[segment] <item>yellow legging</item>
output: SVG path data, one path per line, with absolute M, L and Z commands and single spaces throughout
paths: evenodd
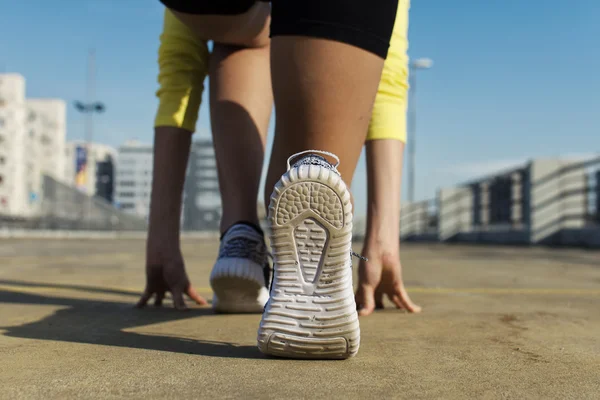
M 163 31 L 160 38 L 159 59 L 159 73 L 158 80 L 160 87 L 157 93 L 159 105 L 155 120 L 155 126 L 167 126 L 180 127 L 191 132 L 195 131 L 204 85 L 203 83 L 208 72 L 209 52 L 207 42 L 196 38 L 190 30 L 169 11 L 165 9 Z M 409 0 L 399 0 L 398 9 L 387 58 L 385 62 L 370 122 L 367 140 L 386 139 L 406 140 L 406 111 L 408 84 L 408 72 L 407 41 Z

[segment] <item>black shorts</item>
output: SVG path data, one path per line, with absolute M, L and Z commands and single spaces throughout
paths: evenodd
M 245 13 L 258 1 L 254 0 L 159 0 L 168 8 L 183 13 L 209 15 L 236 15 Z M 270 2 L 270 0 L 258 0 L 264 2 Z
M 333 40 L 356 46 L 386 59 L 398 4 L 398 0 L 377 0 L 372 3 L 366 0 L 258 0 L 264 2 L 270 2 L 272 7 L 271 30 L 271 37 L 286 35 L 314 37 Z M 192 14 L 215 15 L 234 15 L 246 13 L 257 1 L 257 0 L 160 0 L 167 8 L 183 13 Z

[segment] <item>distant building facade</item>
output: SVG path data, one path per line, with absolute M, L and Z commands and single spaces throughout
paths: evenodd
M 219 230 L 222 209 L 217 174 L 215 154 L 212 141 L 200 140 L 192 143 L 186 174 L 186 179 L 183 193 L 181 221 L 182 230 L 191 231 L 215 231 Z M 116 157 L 114 202 L 117 207 L 126 212 L 148 218 L 152 183 L 153 146 L 130 140 L 118 148 Z M 107 164 L 106 171 L 111 168 Z
M 222 208 L 218 182 L 216 162 L 213 143 L 208 140 L 196 140 L 192 144 L 188 165 L 183 201 L 182 224 L 183 230 L 192 231 L 214 231 L 219 230 L 220 221 L 222 213 Z
M 26 178 L 27 165 L 26 160 L 27 156 L 26 147 L 27 139 L 25 126 L 26 124 L 25 80 L 20 74 L 0 74 L 0 215 L 17 216 L 22 216 L 29 213 L 29 205 L 28 186 Z
M 66 161 L 64 169 L 65 182 L 70 185 L 76 187 L 82 192 L 88 195 L 93 195 L 101 197 L 112 203 L 113 199 L 107 200 L 106 195 L 107 191 L 113 194 L 115 185 L 114 176 L 114 166 L 117 156 L 117 150 L 112 147 L 98 143 L 91 143 L 89 144 L 84 141 L 71 141 L 66 144 L 64 151 Z M 107 175 L 109 168 L 113 171 Z M 98 192 L 100 187 L 102 193 Z M 102 184 L 99 180 L 103 180 Z
M 149 211 L 151 188 L 153 167 L 153 149 L 152 145 L 144 144 L 137 141 L 128 141 L 117 149 L 116 166 L 116 181 L 114 199 L 114 203 L 116 207 L 128 213 L 137 215 L 148 219 Z
M 96 196 L 101 198 L 112 204 L 114 201 L 115 177 L 115 162 L 112 156 L 109 155 L 102 161 L 97 162 L 96 167 Z
M 29 217 L 41 212 L 42 182 L 42 175 L 46 174 L 60 181 L 64 181 L 64 156 L 63 151 L 66 134 L 66 106 L 64 101 L 59 99 L 26 99 L 25 94 L 26 83 L 24 77 L 18 74 L 0 74 L 0 215 L 15 217 Z

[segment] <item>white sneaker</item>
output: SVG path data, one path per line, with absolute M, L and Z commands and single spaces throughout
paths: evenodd
M 215 311 L 225 313 L 261 313 L 269 297 L 268 288 L 271 273 L 268 261 L 268 254 L 263 236 L 250 226 L 243 224 L 236 224 L 227 230 L 221 240 L 218 258 L 211 272 L 210 283 L 214 293 L 212 306 Z
M 265 354 L 293 358 L 344 359 L 355 355 L 359 349 L 360 331 L 352 284 L 351 246 L 352 242 L 352 215 L 351 196 L 336 167 L 328 162 L 322 157 L 314 154 L 307 155 L 291 167 L 289 161 L 301 154 L 312 153 L 323 153 L 338 159 L 333 154 L 313 150 L 294 155 L 288 159 L 288 170 L 274 188 L 269 207 L 269 220 L 274 263 L 274 276 L 271 288 L 271 296 L 265 308 L 258 332 L 258 348 Z

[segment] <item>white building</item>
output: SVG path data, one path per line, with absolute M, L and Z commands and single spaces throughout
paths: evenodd
M 135 141 L 129 141 L 119 147 L 117 152 L 116 173 L 115 202 L 116 206 L 126 212 L 148 218 L 150 199 L 152 178 L 153 162 L 153 146 Z
M 27 165 L 25 161 L 27 140 L 25 125 L 26 121 L 25 86 L 25 79 L 19 74 L 0 74 L 0 215 L 23 216 L 29 214 L 29 206 L 30 200 L 26 178 Z
M 83 192 L 89 195 L 96 195 L 97 173 L 97 163 L 105 161 L 110 157 L 116 161 L 117 155 L 117 150 L 112 147 L 98 143 L 92 143 L 89 145 L 90 149 L 88 152 L 88 143 L 84 141 L 70 141 L 65 144 L 64 154 L 65 158 L 64 171 L 63 175 L 67 184 L 78 187 Z M 78 167 L 77 153 L 83 151 L 85 156 L 85 162 L 86 166 L 82 181 L 78 181 L 77 176 L 77 165 Z
M 27 125 L 31 138 L 38 142 L 39 150 L 38 160 L 40 164 L 40 169 L 42 173 L 61 181 L 65 181 L 64 171 L 65 169 L 65 160 L 64 151 L 66 139 L 66 105 L 64 101 L 59 99 L 26 99 L 27 111 Z
M 64 147 L 66 132 L 66 106 L 64 101 L 57 99 L 27 99 L 25 95 L 25 78 L 18 74 L 0 74 L 0 215 L 19 217 L 29 217 L 40 211 L 42 190 L 42 175 L 46 174 L 63 181 L 64 165 Z

